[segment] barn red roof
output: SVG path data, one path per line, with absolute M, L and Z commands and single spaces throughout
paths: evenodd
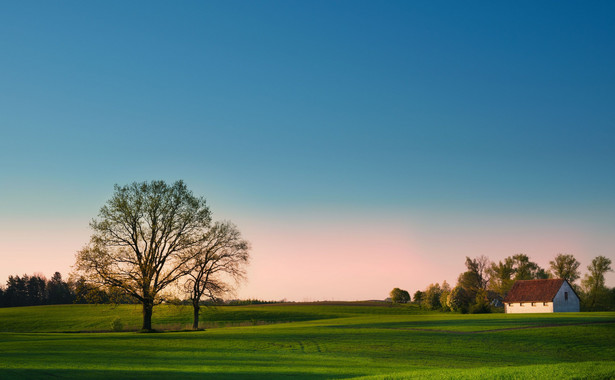
M 561 287 L 565 280 L 563 279 L 542 279 L 540 280 L 522 280 L 516 281 L 503 302 L 551 302 Z

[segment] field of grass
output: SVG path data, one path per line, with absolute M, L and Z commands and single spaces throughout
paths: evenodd
M 437 378 L 463 379 L 468 378 L 568 378 L 615 379 L 615 313 L 581 313 L 518 315 L 464 315 L 448 313 L 426 313 L 413 307 L 331 304 L 287 304 L 205 308 L 202 317 L 208 330 L 196 332 L 187 331 L 140 334 L 133 332 L 108 332 L 114 319 L 120 317 L 127 329 L 136 330 L 140 325 L 140 310 L 138 306 L 79 305 L 49 306 L 0 309 L 0 378 L 169 378 L 252 378 L 347 378 L 364 377 L 370 379 Z M 163 305 L 154 310 L 154 326 L 162 330 L 183 330 L 191 324 L 191 308 Z

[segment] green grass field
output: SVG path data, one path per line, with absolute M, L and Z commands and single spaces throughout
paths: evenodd
M 329 304 L 290 304 L 209 308 L 201 316 L 207 331 L 182 331 L 191 325 L 191 308 L 165 305 L 155 308 L 153 324 L 163 333 L 110 332 L 113 319 L 120 318 L 128 331 L 140 328 L 140 310 L 139 306 L 75 305 L 30 307 L 0 309 L 0 378 L 170 378 L 364 378 L 375 379 L 442 378 L 456 379 L 477 378 L 517 379 L 538 378 L 615 379 L 615 313 L 577 313 L 525 315 L 464 315 L 448 313 L 428 313 L 409 306 Z

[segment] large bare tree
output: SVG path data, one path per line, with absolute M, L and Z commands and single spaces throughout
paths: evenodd
M 199 320 L 200 303 L 204 295 L 213 299 L 231 290 L 234 284 L 245 278 L 245 267 L 249 260 L 249 243 L 243 239 L 240 232 L 235 225 L 230 222 L 216 222 L 207 233 L 201 244 L 187 253 L 188 259 L 188 271 L 184 285 L 192 300 L 194 314 L 193 321 L 193 329 L 198 329 Z
M 186 264 L 192 257 L 187 253 L 192 252 L 204 242 L 211 220 L 210 213 L 204 198 L 196 198 L 181 180 L 169 185 L 162 181 L 152 181 L 120 186 L 116 185 L 114 194 L 100 210 L 98 218 L 89 223 L 93 231 L 89 245 L 77 253 L 75 269 L 90 282 L 104 286 L 120 288 L 143 304 L 143 331 L 152 331 L 151 319 L 154 305 L 159 299 L 161 291 L 185 274 Z

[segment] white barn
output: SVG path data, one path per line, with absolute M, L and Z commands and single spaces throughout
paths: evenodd
M 504 300 L 505 308 L 506 313 L 541 313 L 564 312 L 578 312 L 580 309 L 580 301 L 578 296 L 566 279 L 545 279 L 543 280 L 520 280 L 516 282 Z

